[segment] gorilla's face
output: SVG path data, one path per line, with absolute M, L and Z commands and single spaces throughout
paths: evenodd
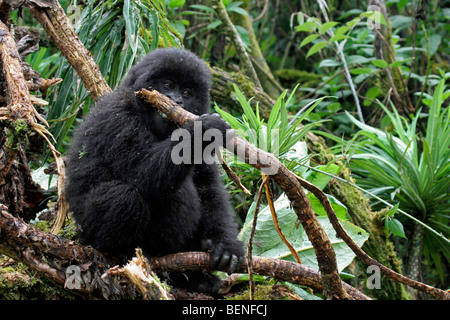
M 210 102 L 209 91 L 211 87 L 211 74 L 207 65 L 193 53 L 188 51 L 171 48 L 172 49 L 158 49 L 150 53 L 131 69 L 124 81 L 123 86 L 136 91 L 143 89 L 155 89 L 164 94 L 188 111 L 197 115 L 208 113 Z
M 196 112 L 199 108 L 199 102 L 197 98 L 198 94 L 195 89 L 181 82 L 177 79 L 172 77 L 164 77 L 152 82 L 149 88 L 154 89 L 165 95 L 183 108 L 191 112 Z M 152 115 L 152 124 L 156 134 L 162 138 L 167 136 L 178 127 L 175 124 L 167 118 L 165 114 L 156 109 L 151 109 L 158 112 Z
M 155 84 L 155 89 L 168 97 L 176 103 L 187 110 L 191 110 L 194 109 L 189 106 L 195 99 L 195 92 L 193 88 L 186 85 L 182 83 L 177 82 L 176 79 L 170 78 L 162 78 Z

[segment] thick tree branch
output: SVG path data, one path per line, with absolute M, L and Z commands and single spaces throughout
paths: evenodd
M 218 16 L 224 25 L 226 30 L 231 38 L 236 49 L 237 53 L 241 59 L 241 62 L 244 68 L 246 74 L 252 79 L 256 87 L 262 88 L 260 82 L 249 56 L 241 39 L 227 12 L 225 7 L 221 0 L 214 0 L 212 2 Z
M 141 265 L 147 261 L 141 256 L 123 268 L 113 267 L 118 263 L 89 246 L 82 246 L 73 241 L 69 241 L 55 235 L 46 233 L 27 224 L 8 213 L 5 207 L 0 204 L 0 253 L 22 262 L 32 269 L 49 278 L 59 285 L 67 287 L 85 296 L 107 299 L 140 298 L 141 292 L 153 288 L 149 285 L 150 279 L 148 266 Z M 307 266 L 292 262 L 269 258 L 263 258 L 254 256 L 252 264 L 254 272 L 277 279 L 307 286 L 321 292 L 324 290 L 319 272 Z M 209 270 L 209 254 L 198 252 L 188 252 L 150 259 L 150 268 L 153 272 L 196 270 Z M 353 299 L 366 300 L 370 299 L 354 288 L 342 282 L 345 289 Z M 78 286 L 71 287 L 74 275 L 69 267 L 75 267 L 80 272 L 78 276 L 82 280 Z M 172 298 L 158 285 L 158 294 L 152 294 L 149 298 Z M 246 274 L 248 266 L 245 261 L 240 271 Z M 142 293 L 144 298 L 148 297 L 147 291 Z
M 42 26 L 49 35 L 54 43 L 64 55 L 77 72 L 86 88 L 94 100 L 96 100 L 106 93 L 110 92 L 111 90 L 102 75 L 98 66 L 95 62 L 91 53 L 84 46 L 75 32 L 61 5 L 55 0 L 46 0 L 52 4 L 44 7 L 34 1 L 26 1 L 26 5 L 30 8 Z
M 279 280 L 286 281 L 291 283 L 305 285 L 320 292 L 324 291 L 323 281 L 318 271 L 305 265 L 278 259 L 252 256 L 252 269 L 254 273 L 265 276 L 269 276 Z M 208 270 L 209 270 L 209 254 L 202 252 L 188 252 L 168 255 L 151 259 L 151 269 L 157 272 L 166 271 Z M 351 297 L 356 300 L 371 300 L 366 296 L 359 291 L 345 283 L 341 282 L 343 287 Z M 240 272 L 245 273 L 248 271 L 247 261 L 243 261 Z
M 23 263 L 35 271 L 57 283 L 87 297 L 109 299 L 140 298 L 139 289 L 131 284 L 122 276 L 106 272 L 118 262 L 108 258 L 91 247 L 80 245 L 72 241 L 68 241 L 58 236 L 46 233 L 27 224 L 8 213 L 6 207 L 0 204 L 0 253 L 8 256 Z

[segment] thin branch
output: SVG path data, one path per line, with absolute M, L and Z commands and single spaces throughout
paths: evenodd
M 269 0 L 264 0 L 264 5 L 262 10 L 259 16 L 253 19 L 252 18 L 252 22 L 255 22 L 261 19 L 266 13 L 268 9 L 269 4 Z
M 283 233 L 279 225 L 277 214 L 275 210 L 274 204 L 273 201 L 273 196 L 269 187 L 269 184 L 265 183 L 265 190 L 267 199 L 276 231 L 281 239 L 286 245 L 289 249 L 293 256 L 294 256 L 298 263 L 301 263 L 301 261 L 296 250 L 295 249 L 288 240 Z M 269 176 L 267 176 L 263 174 L 263 177 L 265 178 Z
M 247 75 L 253 80 L 255 85 L 261 88 L 261 84 L 247 52 L 245 46 L 240 37 L 228 14 L 224 5 L 221 0 L 213 0 L 212 2 L 217 14 L 228 32 L 236 49 L 237 54 L 240 58 Z
M 253 254 L 252 256 L 253 242 L 254 235 L 256 228 L 257 222 L 257 218 L 259 213 L 260 203 L 263 187 L 267 183 L 269 176 L 264 177 L 259 189 L 257 196 L 252 226 L 247 246 L 247 259 L 249 279 L 250 293 L 250 300 L 253 300 L 254 293 L 255 287 L 253 280 L 253 273 L 252 262 Z
M 217 153 L 217 155 L 219 162 L 229 178 L 246 194 L 251 196 L 251 192 L 243 185 L 242 184 L 239 177 L 232 170 L 226 163 L 223 159 L 223 157 L 221 153 Z

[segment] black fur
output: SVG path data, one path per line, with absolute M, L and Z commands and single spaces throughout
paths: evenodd
M 211 266 L 233 272 L 238 266 L 243 255 L 243 244 L 237 240 L 238 228 L 229 205 L 228 196 L 219 177 L 216 164 L 174 164 L 171 159 L 171 149 L 177 143 L 170 140 L 171 132 L 178 127 L 160 116 L 154 107 L 135 96 L 134 92 L 143 88 L 158 88 L 162 78 L 170 78 L 179 85 L 192 89 L 193 95 L 181 103 L 186 110 L 198 115 L 208 113 L 210 101 L 209 94 L 211 83 L 210 71 L 203 61 L 190 52 L 176 49 L 158 49 L 149 54 L 130 70 L 122 85 L 113 92 L 104 96 L 87 116 L 77 130 L 68 154 L 67 183 L 66 192 L 69 205 L 82 236 L 87 243 L 100 250 L 124 258 L 130 258 L 134 253 L 134 248 L 140 247 L 148 257 L 186 251 L 211 251 Z M 169 276 L 174 285 L 197 291 L 212 293 L 217 291 L 219 284 L 217 277 L 199 272 L 191 272 L 184 275 L 174 273 Z M 203 131 L 212 128 L 218 128 L 224 134 L 229 127 L 219 116 L 203 115 L 201 119 Z M 193 133 L 193 123 L 188 123 L 183 127 Z

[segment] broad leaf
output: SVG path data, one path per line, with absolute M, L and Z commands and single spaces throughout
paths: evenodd
M 297 216 L 291 207 L 289 199 L 284 194 L 274 202 L 275 209 L 278 217 L 280 227 L 283 233 L 298 253 L 302 263 L 318 269 L 318 265 L 314 249 L 305 232 L 302 227 L 297 225 Z M 269 207 L 261 208 L 257 220 L 257 224 L 254 236 L 253 255 L 283 259 L 293 261 L 295 260 L 285 243 L 279 237 L 274 225 Z M 343 240 L 336 237 L 336 232 L 333 228 L 327 217 L 318 216 L 318 219 L 331 241 L 336 254 L 339 272 L 341 271 L 352 262 L 355 256 L 351 249 L 345 244 Z M 360 246 L 368 239 L 368 234 L 362 229 L 354 225 L 347 221 L 341 221 L 344 228 L 356 243 Z M 239 236 L 244 242 L 248 242 L 252 226 L 255 205 L 254 202 L 250 209 L 243 227 Z

